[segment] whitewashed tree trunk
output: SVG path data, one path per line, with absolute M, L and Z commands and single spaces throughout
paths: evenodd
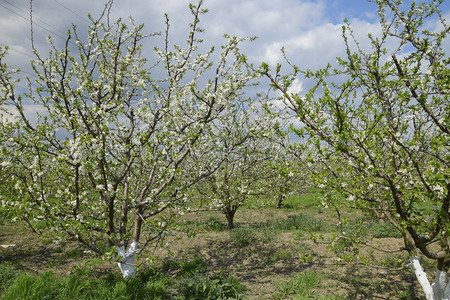
M 135 277 L 136 271 L 135 259 L 136 257 L 137 247 L 138 243 L 136 242 L 132 242 L 128 250 L 128 251 L 125 252 L 125 248 L 126 247 L 122 246 L 117 247 L 117 253 L 120 259 L 118 263 L 118 265 L 122 273 L 123 278 L 128 278 Z
M 414 256 L 411 258 L 411 262 L 410 266 L 412 266 L 415 272 L 415 274 L 425 294 L 427 300 L 450 300 L 450 283 L 447 272 L 444 272 L 440 270 L 436 270 L 435 282 L 431 285 L 429 281 L 426 274 L 423 269 L 417 256 Z
M 435 281 L 432 285 L 433 292 L 436 300 L 450 300 L 450 283 L 447 272 L 444 272 L 440 270 L 437 270 L 436 274 Z

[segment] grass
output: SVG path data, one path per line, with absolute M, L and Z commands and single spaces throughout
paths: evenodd
M 294 295 L 295 297 L 292 299 L 310 299 L 314 294 L 314 288 L 318 287 L 322 276 L 321 276 L 314 272 L 305 272 L 296 275 L 291 279 L 287 281 L 278 283 L 279 292 L 276 297 L 276 299 L 285 299 L 290 296 Z
M 14 282 L 16 278 L 20 275 L 20 271 L 15 270 L 10 266 L 5 264 L 1 264 L 3 265 L 0 265 L 0 295 L 6 291 Z
M 311 189 L 303 194 L 298 195 L 294 194 L 289 196 L 283 201 L 282 206 L 284 209 L 291 210 L 297 210 L 299 209 L 317 212 L 323 211 L 318 207 L 318 201 L 322 196 L 322 192 L 318 189 Z
M 186 278 L 180 282 L 181 299 L 200 300 L 231 299 L 242 299 L 246 298 L 242 295 L 243 287 L 235 277 L 231 276 L 225 276 L 217 275 L 210 277 L 203 275 L 197 275 Z
M 295 275 L 292 279 L 287 281 L 279 283 L 278 284 L 279 293 L 275 297 L 275 299 L 309 300 L 312 299 L 323 300 L 344 300 L 345 298 L 338 296 L 328 297 L 330 296 L 316 296 L 316 289 L 321 287 L 321 281 L 326 277 L 313 272 L 306 272 Z
M 345 272 L 350 267 L 340 264 L 334 265 L 337 256 L 327 251 L 326 245 L 314 243 L 309 239 L 312 234 L 326 238 L 338 230 L 333 224 L 333 213 L 326 210 L 321 212 L 317 207 L 318 190 L 303 195 L 286 199 L 284 208 L 267 207 L 257 210 L 244 207 L 238 211 L 235 230 L 226 231 L 225 220 L 220 212 L 194 213 L 183 221 L 182 228 L 195 233 L 193 239 L 186 240 L 186 236 L 176 235 L 177 241 L 173 245 L 180 247 L 163 257 L 156 255 L 157 263 L 142 267 L 135 279 L 124 280 L 118 272 L 99 275 L 98 271 L 104 262 L 96 257 L 86 255 L 81 247 L 65 251 L 59 248 L 58 255 L 46 260 L 46 266 L 56 273 L 47 272 L 37 275 L 13 269 L 27 269 L 26 261 L 31 261 L 36 253 L 31 243 L 26 242 L 21 248 L 5 250 L 0 254 L 8 263 L 0 263 L 0 299 L 224 299 L 243 299 L 247 296 L 256 299 L 318 299 L 322 300 L 341 299 L 337 294 L 353 299 L 360 296 L 390 299 L 418 299 L 409 281 L 396 289 L 397 284 L 388 277 L 380 278 L 379 271 L 375 271 L 364 277 L 354 272 Z M 363 219 L 360 214 L 344 225 L 348 234 L 360 234 L 378 239 L 399 237 L 397 233 L 390 224 Z M 401 267 L 405 257 L 396 257 L 392 254 L 382 254 L 377 257 L 379 264 L 392 268 Z M 81 266 L 70 272 L 58 273 L 58 269 L 68 268 L 65 262 L 84 260 Z M 341 254 L 352 248 L 351 244 L 338 244 Z M 373 287 L 383 287 L 382 291 Z M 414 274 L 410 279 L 415 282 Z M 351 212 L 346 212 L 351 217 Z
M 230 236 L 233 243 L 235 245 L 240 248 L 248 246 L 254 244 L 258 242 L 257 230 L 256 230 L 252 228 L 235 228 L 230 231 Z
M 234 245 L 240 248 L 246 247 L 250 245 L 263 244 L 270 244 L 274 242 L 277 238 L 277 232 L 273 228 L 267 227 L 254 228 L 246 227 L 239 227 L 232 229 L 229 233 L 231 239 Z
M 198 221 L 185 221 L 183 225 L 189 230 L 198 232 L 202 232 L 209 231 L 218 232 L 225 231 L 226 229 L 226 225 L 224 221 L 216 217 L 210 217 L 206 220 Z
M 7 266 L 1 265 L 0 269 L 1 299 L 6 300 L 65 299 L 69 300 L 76 299 L 165 299 L 243 299 L 243 286 L 236 278 L 225 273 L 216 273 L 210 276 L 204 274 L 207 264 L 200 258 L 196 258 L 190 261 L 169 261 L 158 267 L 147 269 L 141 272 L 134 278 L 124 279 L 118 274 L 109 274 L 105 276 L 97 277 L 90 268 L 79 268 L 69 275 L 61 278 L 48 271 L 37 276 L 22 272 L 16 271 Z M 177 275 L 173 278 L 169 277 L 169 271 L 176 271 Z
M 14 278 L 7 287 L 1 298 L 5 300 L 22 299 L 44 299 L 115 299 L 165 299 L 168 295 L 167 291 L 171 281 L 170 279 L 151 269 L 145 272 L 140 273 L 136 278 L 130 279 L 124 279 L 117 275 L 112 274 L 99 278 L 93 275 L 89 270 L 83 269 L 79 269 L 72 274 L 62 278 L 56 276 L 51 272 L 46 272 L 38 276 L 34 276 L 26 273 L 21 273 Z M 147 276 L 150 272 L 153 276 Z
M 395 238 L 401 238 L 402 236 L 398 229 L 394 227 L 391 223 L 375 220 L 353 220 L 344 226 L 344 230 L 349 234 L 356 234 L 364 236 L 370 236 L 376 238 L 386 238 L 390 237 Z
M 291 259 L 296 253 L 290 249 L 277 249 L 270 254 L 266 261 L 266 263 L 272 263 L 280 261 L 287 260 Z
M 317 219 L 312 216 L 308 215 L 290 215 L 285 219 L 277 219 L 269 222 L 265 226 L 271 227 L 275 230 L 284 231 L 288 231 L 297 230 L 307 232 L 322 232 L 328 228 L 324 221 Z

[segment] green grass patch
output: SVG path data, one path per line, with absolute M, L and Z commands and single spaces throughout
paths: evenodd
M 344 225 L 344 231 L 352 235 L 366 236 L 370 236 L 376 238 L 389 238 L 387 237 L 396 238 L 401 238 L 402 236 L 399 230 L 390 223 L 381 221 L 374 220 L 370 221 L 362 220 L 356 220 Z
M 320 189 L 310 189 L 310 190 L 304 193 L 300 194 L 294 194 L 289 196 L 283 201 L 282 206 L 283 208 L 290 209 L 295 209 L 304 208 L 302 209 L 316 208 L 318 207 L 319 199 L 321 199 L 323 195 Z
M 206 264 L 203 259 L 197 257 L 187 262 L 181 262 L 180 267 L 181 265 L 181 274 L 182 276 L 186 276 L 193 275 L 198 273 L 203 272 L 206 270 Z
M 250 245 L 260 243 L 265 244 L 269 244 L 277 239 L 277 232 L 282 231 L 291 231 L 295 230 L 303 232 L 324 232 L 328 227 L 326 223 L 323 220 L 317 219 L 309 215 L 291 215 L 284 219 L 277 219 L 264 223 L 259 224 L 256 228 L 238 227 L 231 230 L 230 235 L 233 244 L 240 248 L 246 247 Z
M 16 278 L 20 275 L 20 271 L 15 270 L 10 266 L 9 265 L 1 264 L 0 267 L 0 295 L 6 291 L 9 287 L 9 286 L 13 284 Z
M 188 277 L 181 281 L 180 288 L 181 296 L 176 299 L 203 300 L 230 299 L 246 299 L 242 293 L 244 289 L 238 280 L 234 276 L 216 274 L 218 275 L 210 277 L 203 275 L 199 275 Z
M 299 230 L 307 232 L 322 232 L 327 229 L 326 223 L 319 219 L 314 218 L 313 216 L 307 215 L 291 215 L 284 219 L 278 219 L 269 222 L 265 225 L 273 228 L 277 230 L 289 231 L 294 230 Z
M 236 246 L 240 248 L 248 246 L 252 244 L 256 244 L 258 241 L 257 230 L 253 228 L 235 228 L 231 230 L 230 231 L 230 236 L 232 241 Z
M 322 278 L 323 277 L 314 272 L 306 272 L 295 275 L 292 279 L 287 281 L 283 282 L 277 284 L 279 291 L 275 299 L 285 299 L 292 295 L 296 296 L 292 299 L 310 299 L 310 297 L 314 296 L 314 288 L 318 287 Z
M 66 277 L 60 278 L 49 271 L 38 276 L 22 273 L 14 278 L 5 290 L 2 296 L 3 300 L 14 299 L 45 299 L 130 299 L 166 299 L 168 295 L 167 291 L 170 286 L 171 280 L 156 269 L 151 269 L 141 272 L 137 277 L 129 279 L 124 279 L 118 274 L 109 274 L 106 276 L 98 277 L 90 271 L 83 268 L 75 271 L 70 275 Z
M 185 221 L 184 224 L 188 229 L 202 232 L 205 231 L 212 231 L 217 232 L 224 231 L 226 230 L 226 226 L 225 222 L 217 217 L 209 217 L 206 221 L 202 220 L 203 221 Z
M 16 271 L 3 265 L 0 271 L 1 299 L 8 300 L 63 299 L 61 300 L 87 299 L 170 299 L 244 299 L 243 292 L 244 288 L 236 278 L 219 271 L 210 276 L 207 275 L 206 264 L 201 258 L 195 258 L 189 261 L 167 261 L 160 266 L 143 270 L 134 278 L 123 279 L 119 273 L 111 273 L 105 276 L 98 277 L 92 270 L 85 267 L 79 268 L 67 276 L 60 278 L 49 271 L 38 276 Z M 168 272 L 172 272 L 173 276 L 169 277 Z
M 284 260 L 288 260 L 292 258 L 294 256 L 294 252 L 290 249 L 278 249 L 269 254 L 266 263 L 272 263 Z
M 269 244 L 276 240 L 277 236 L 276 237 L 276 233 L 272 228 L 268 227 L 250 228 L 243 227 L 239 227 L 233 229 L 229 232 L 232 243 L 239 248 L 246 247 L 250 245 L 263 244 Z

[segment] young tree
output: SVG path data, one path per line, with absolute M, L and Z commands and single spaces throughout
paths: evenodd
M 305 155 L 296 147 L 294 142 L 290 145 L 283 145 L 277 144 L 276 149 L 277 157 L 269 164 L 274 174 L 272 181 L 273 190 L 271 194 L 275 200 L 275 204 L 276 208 L 283 208 L 283 202 L 289 195 L 305 193 L 305 192 L 312 187 L 309 178 L 309 174 L 305 166 Z
M 439 6 L 443 1 L 434 1 L 430 4 L 412 2 L 408 10 L 402 10 L 402 0 L 377 0 L 382 32 L 381 36 L 368 35 L 373 50 L 367 53 L 361 49 L 349 24 L 343 25 L 343 36 L 347 50 L 347 58 L 338 58 L 338 67 L 334 69 L 330 66 L 318 71 L 301 71 L 294 65 L 292 74 L 282 75 L 279 65 L 273 74 L 266 63 L 258 70 L 270 80 L 273 87 L 282 93 L 282 98 L 287 106 L 305 126 L 297 129 L 297 134 L 316 149 L 310 159 L 317 167 L 314 172 L 315 180 L 344 198 L 329 196 L 330 205 L 338 209 L 343 206 L 360 209 L 392 223 L 403 235 L 404 247 L 399 251 L 408 251 L 416 275 L 428 299 L 450 299 L 449 271 L 450 265 L 450 176 L 449 130 L 450 126 L 450 72 L 448 66 L 450 61 L 443 48 L 443 43 L 448 41 L 449 26 L 440 13 Z M 315 83 L 313 88 L 303 95 L 289 92 L 290 84 L 301 74 Z M 430 284 L 419 262 L 418 253 L 437 262 L 434 284 Z M 343 231 L 339 238 L 348 239 Z
M 300 194 L 305 192 L 312 187 L 309 173 L 307 169 L 307 152 L 304 148 L 302 142 L 292 136 L 292 130 L 287 126 L 292 118 L 289 114 L 284 114 L 280 112 L 272 112 L 274 118 L 278 120 L 275 124 L 274 131 L 272 138 L 272 144 L 274 156 L 269 163 L 270 169 L 272 173 L 271 182 L 272 190 L 270 194 L 275 200 L 275 204 L 276 208 L 282 208 L 283 202 L 287 196 L 294 194 Z
M 194 156 L 196 168 L 191 169 L 198 173 L 202 170 L 208 170 L 212 175 L 205 178 L 195 186 L 195 190 L 202 198 L 202 204 L 208 205 L 209 209 L 221 211 L 225 215 L 227 222 L 227 230 L 234 229 L 234 217 L 240 206 L 249 204 L 253 201 L 263 204 L 262 197 L 268 193 L 273 187 L 270 180 L 274 175 L 270 167 L 270 162 L 275 155 L 273 144 L 270 139 L 273 132 L 272 128 L 273 120 L 270 116 L 262 112 L 258 104 L 249 99 L 242 99 L 242 101 L 220 116 L 210 127 L 209 133 L 204 144 L 211 145 Z
M 8 172 L 15 187 L 15 195 L 11 197 L 2 196 L 2 204 L 34 230 L 58 240 L 69 238 L 76 240 L 98 254 L 107 255 L 117 261 L 124 277 L 135 276 L 135 258 L 149 243 L 157 241 L 165 235 L 186 201 L 184 191 L 205 174 L 184 177 L 186 160 L 197 147 L 207 125 L 215 120 L 226 107 L 233 104 L 239 92 L 252 78 L 234 55 L 239 39 L 229 37 L 215 63 L 212 59 L 214 48 L 202 54 L 198 49 L 199 17 L 205 11 L 200 0 L 198 5 L 189 5 L 193 18 L 186 47 L 176 46 L 171 50 L 169 46 L 169 21 L 166 15 L 165 48 L 154 50 L 159 59 L 156 66 L 165 71 L 163 77 L 154 72 L 142 55 L 143 25 L 127 24 L 119 20 L 112 23 L 93 19 L 84 43 L 75 27 L 68 34 L 64 47 L 60 49 L 50 40 L 52 49 L 46 58 L 33 47 L 36 60 L 31 63 L 36 75 L 36 80 L 28 79 L 29 92 L 21 94 L 16 91 L 12 73 L 5 64 L 1 64 L 0 88 L 2 119 L 0 137 L 1 171 Z M 26 110 L 32 105 L 44 112 L 31 115 Z M 48 226 L 42 231 L 36 227 L 37 221 Z M 4 56 L 5 50 L 1 49 L 0 61 Z M 104 13 L 109 12 L 110 1 Z

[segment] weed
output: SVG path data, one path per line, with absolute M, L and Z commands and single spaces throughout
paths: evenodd
M 213 231 L 218 232 L 227 230 L 226 229 L 226 225 L 223 221 L 216 217 L 211 217 L 204 221 L 187 221 L 184 223 L 186 227 L 194 232 L 198 232 Z
M 248 246 L 248 245 L 256 243 L 258 240 L 256 229 L 248 228 L 235 228 L 230 231 L 230 236 L 232 240 L 232 241 L 236 246 L 240 248 Z
M 79 247 L 78 248 L 71 250 L 68 251 L 64 253 L 67 258 L 72 258 L 70 259 L 82 257 L 83 255 L 83 249 Z
M 258 230 L 258 232 L 259 240 L 264 244 L 269 244 L 273 243 L 276 239 L 277 238 L 276 233 L 272 228 L 267 227 L 263 227 Z
M 280 292 L 277 296 L 277 299 L 284 299 L 291 295 L 295 295 L 296 299 L 307 299 L 313 295 L 313 289 L 318 286 L 321 278 L 320 276 L 313 272 L 304 272 L 306 273 L 301 273 L 289 280 L 278 284 L 278 288 Z
M 390 223 L 386 222 L 371 221 L 367 222 L 366 220 L 356 220 L 346 225 L 345 224 L 344 229 L 347 233 L 352 235 L 367 236 L 371 236 L 375 238 L 385 238 L 390 237 L 397 238 L 401 238 L 402 236 L 399 230 Z
M 8 288 L 3 296 L 3 300 L 14 299 L 24 299 L 22 300 L 33 299 L 56 299 L 60 298 L 58 294 L 62 287 L 60 283 L 56 279 L 52 273 L 47 272 L 38 277 L 34 277 L 28 274 L 21 274 L 17 277 L 12 285 Z
M 304 240 L 305 234 L 305 232 L 303 231 L 296 231 L 294 237 L 295 239 L 300 241 L 303 240 Z
M 399 230 L 392 225 L 391 223 L 385 222 L 377 222 L 375 221 L 368 224 L 368 231 L 373 237 L 378 238 L 385 238 L 390 237 L 397 238 L 401 238 L 402 236 Z
M 227 299 L 244 299 L 244 296 L 242 295 L 243 287 L 235 277 L 229 276 L 216 276 L 211 278 L 203 275 L 198 275 L 184 279 L 180 284 L 180 290 L 182 297 L 181 299 L 200 300 Z
M 267 259 L 269 263 L 272 262 L 276 262 L 282 260 L 286 260 L 291 258 L 295 255 L 294 254 L 290 249 L 279 249 L 269 255 L 268 259 Z
M 403 291 L 396 291 L 397 295 L 398 298 L 402 300 L 412 299 L 413 297 L 410 292 L 411 291 L 405 290 L 401 290 Z
M 206 222 L 206 228 L 210 230 L 211 231 L 222 231 L 226 230 L 226 225 L 223 221 L 216 217 L 210 217 Z
M 197 257 L 188 262 L 183 262 L 180 264 L 181 268 L 181 274 L 182 276 L 189 275 L 193 275 L 203 271 L 206 269 L 206 263 L 201 258 Z
M 403 266 L 406 260 L 405 259 L 405 258 L 400 255 L 386 255 L 384 259 L 381 260 L 381 264 L 387 267 L 391 267 L 398 268 Z
M 27 274 L 22 274 L 17 277 L 11 285 L 6 289 L 2 299 L 90 299 L 163 299 L 167 298 L 167 288 L 170 284 L 170 280 L 158 271 L 154 269 L 140 273 L 136 278 L 124 279 L 117 274 L 113 274 L 100 278 L 94 276 L 84 268 L 79 268 L 73 272 L 70 276 L 63 278 L 58 278 L 50 272 L 46 272 L 39 276 L 34 276 Z
M 161 270 L 165 272 L 170 271 L 176 270 L 177 269 L 181 266 L 181 262 L 176 260 L 167 260 L 163 262 L 161 266 Z
M 305 264 L 306 264 L 310 263 L 313 259 L 311 255 L 312 254 L 306 254 L 308 255 L 302 254 L 300 256 L 300 261 Z
M 15 270 L 11 267 L 7 265 L 1 263 L 0 268 L 0 294 L 2 293 L 9 288 L 9 286 L 13 283 L 16 278 L 20 274 L 19 271 Z
M 326 226 L 324 222 L 309 215 L 291 215 L 286 219 L 276 220 L 268 224 L 270 226 L 276 229 L 281 230 L 299 230 L 309 232 L 320 232 L 324 230 Z

